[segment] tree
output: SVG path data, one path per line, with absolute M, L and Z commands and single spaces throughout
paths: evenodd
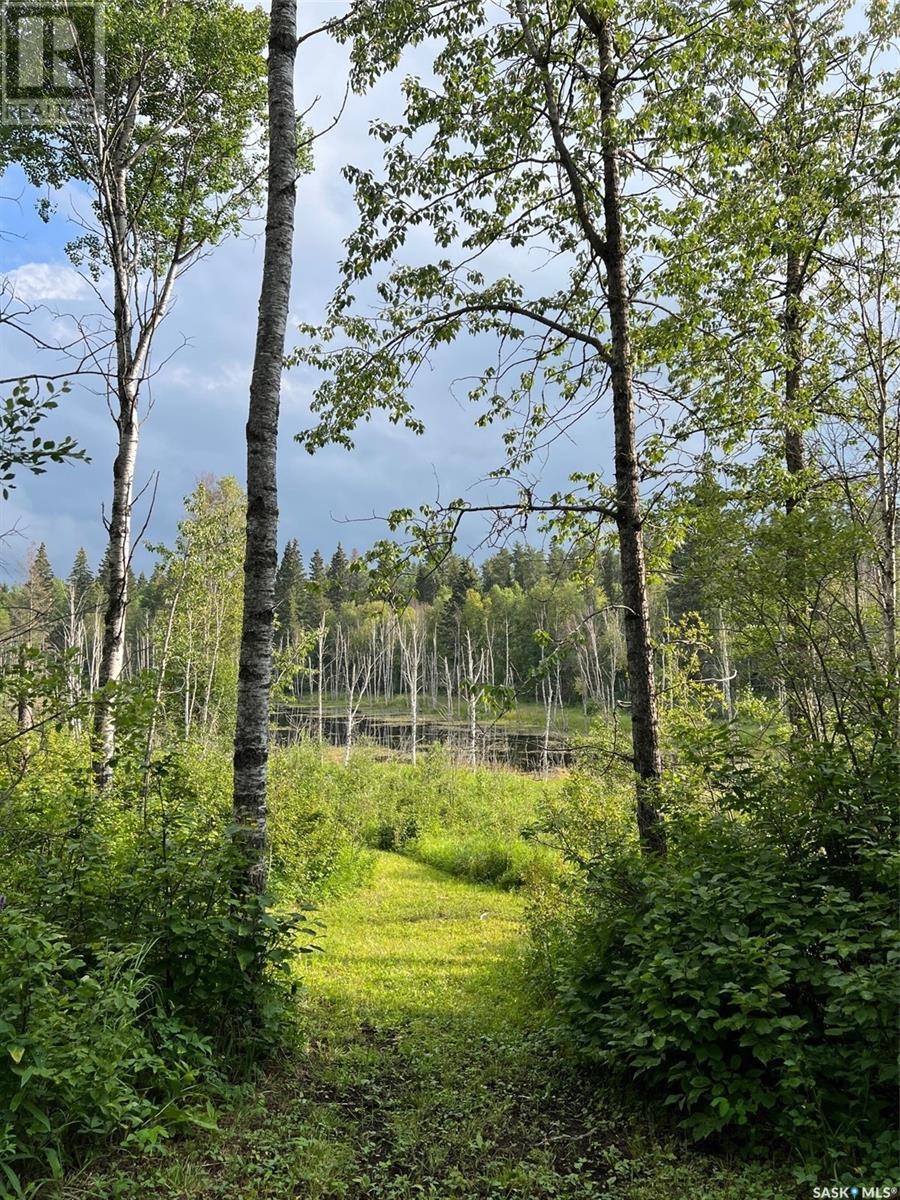
M 655 329 L 661 305 L 654 262 L 672 211 L 664 201 L 689 166 L 680 137 L 691 114 L 704 108 L 718 12 L 639 4 L 556 3 L 539 11 L 519 0 L 491 11 L 477 0 L 459 0 L 434 9 L 395 4 L 360 4 L 346 33 L 354 32 L 359 83 L 395 64 L 382 31 L 389 26 L 397 41 L 435 39 L 434 81 L 407 80 L 405 117 L 395 125 L 380 121 L 373 132 L 387 146 L 382 179 L 370 171 L 352 170 L 361 220 L 352 238 L 323 341 L 309 343 L 295 356 L 329 373 L 313 404 L 320 422 L 301 437 L 310 451 L 330 441 L 350 447 L 354 427 L 376 407 L 418 433 L 422 427 L 407 390 L 423 362 L 461 334 L 497 336 L 502 345 L 501 364 L 483 368 L 470 396 L 483 407 L 478 424 L 512 423 L 496 478 L 520 479 L 535 455 L 608 398 L 614 426 L 613 481 L 602 480 L 597 450 L 569 494 L 541 498 L 527 480 L 510 503 L 484 506 L 508 525 L 540 512 L 555 516 L 562 537 L 580 523 L 593 538 L 600 521 L 614 524 L 619 554 L 628 671 L 638 827 L 643 848 L 651 854 L 665 847 L 657 795 L 662 772 L 646 565 L 643 479 L 661 473 L 663 447 L 646 426 L 659 407 L 660 381 L 678 328 Z M 488 278 L 489 249 L 502 247 L 504 260 L 526 245 L 540 246 L 554 266 L 548 291 L 541 292 L 532 271 Z M 408 509 L 394 517 L 429 544 L 453 537 L 469 505 L 461 500 L 413 516 Z M 401 253 L 409 229 L 424 223 L 444 256 L 412 266 Z M 378 286 L 383 308 L 372 318 L 355 305 L 357 281 L 390 263 Z
M 306 587 L 306 594 L 304 611 L 306 624 L 310 628 L 320 628 L 327 608 L 327 594 L 328 575 L 327 568 L 320 550 L 316 549 L 310 560 L 309 578 Z
M 106 5 L 106 96 L 87 123 L 66 124 L 35 140 L 25 163 L 34 183 L 79 180 L 91 190 L 93 223 L 81 218 L 82 232 L 69 251 L 103 306 L 105 317 L 95 329 L 82 324 L 82 354 L 106 386 L 118 437 L 108 522 L 107 591 L 99 682 L 102 691 L 96 707 L 94 763 L 98 786 L 108 783 L 115 738 L 114 711 L 109 687 L 120 679 L 124 663 L 135 478 L 141 421 L 140 400 L 153 370 L 152 351 L 157 332 L 172 303 L 178 279 L 213 245 L 236 230 L 258 194 L 260 163 L 252 143 L 264 99 L 264 19 L 260 11 L 248 11 L 231 0 L 147 0 L 139 5 L 118 0 Z
M 400 669 L 407 687 L 410 705 L 411 727 L 411 754 L 413 766 L 417 763 L 418 735 L 418 705 L 422 682 L 422 675 L 426 630 L 424 614 L 420 606 L 413 605 L 399 616 Z
M 247 432 L 247 509 L 243 612 L 234 750 L 233 812 L 243 869 L 236 886 L 244 893 L 263 893 L 266 883 L 268 741 L 278 536 L 277 451 L 281 382 L 290 299 L 298 160 L 297 119 L 294 96 L 294 67 L 297 50 L 297 0 L 273 0 L 270 21 L 268 69 L 269 123 L 269 155 L 266 239 Z
M 348 558 L 341 544 L 339 542 L 329 564 L 327 575 L 327 586 L 326 590 L 327 598 L 333 606 L 337 607 L 350 597 L 350 578 Z
M 290 644 L 296 637 L 298 629 L 304 622 L 306 594 L 305 590 L 306 576 L 299 544 L 296 539 L 291 539 L 286 544 L 276 577 L 275 590 L 276 613 L 280 623 L 280 642 L 282 646 Z
M 513 562 L 511 554 L 505 547 L 487 559 L 482 565 L 482 587 L 486 593 L 494 586 L 505 588 L 511 586 L 513 579 Z
M 741 19 L 742 41 L 730 40 L 715 77 L 719 103 L 698 116 L 691 135 L 699 151 L 696 204 L 704 219 L 680 233 L 681 258 L 671 258 L 668 284 L 693 331 L 671 362 L 671 377 L 682 385 L 687 417 L 674 425 L 673 437 L 688 437 L 700 430 L 725 444 L 722 470 L 741 494 L 756 497 L 758 511 L 768 522 L 776 504 L 795 517 L 793 531 L 785 527 L 786 578 L 798 583 L 779 652 L 789 677 L 788 708 L 796 736 L 811 735 L 812 678 L 819 666 L 809 644 L 809 616 L 799 594 L 808 578 L 803 507 L 823 484 L 817 428 L 841 392 L 842 356 L 829 326 L 844 301 L 833 267 L 845 259 L 848 239 L 864 224 L 873 180 L 884 172 L 883 140 L 897 96 L 889 55 L 897 18 L 872 11 L 864 31 L 852 31 L 849 4 L 818 5 L 807 0 L 754 0 Z
M 521 541 L 516 541 L 512 551 L 512 579 L 525 591 L 530 590 L 546 572 L 546 564 L 543 554 L 540 549 L 529 545 Z
M 185 499 L 186 518 L 181 521 L 174 554 L 166 555 L 166 583 L 157 601 L 157 639 L 165 650 L 156 670 L 171 676 L 186 736 L 198 724 L 202 736 L 209 736 L 221 721 L 229 726 L 233 719 L 236 699 L 236 664 L 240 635 L 246 506 L 246 497 L 234 478 L 200 480 L 193 493 Z
M 76 604 L 80 609 L 84 604 L 94 582 L 94 578 L 85 549 L 81 547 L 77 552 L 70 572 L 67 578 L 67 582 L 72 589 Z

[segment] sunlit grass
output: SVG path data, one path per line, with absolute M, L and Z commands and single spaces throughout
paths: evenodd
M 70 1200 L 151 1200 L 501 1200 L 638 1200 L 644 1196 L 689 1197 L 700 1200 L 786 1200 L 798 1194 L 768 1167 L 731 1164 L 697 1153 L 618 1099 L 602 1080 L 581 1077 L 547 1034 L 547 1019 L 526 982 L 520 896 L 457 880 L 416 861 L 378 853 L 373 885 L 326 906 L 324 952 L 298 964 L 306 1042 L 260 1081 L 249 1102 L 222 1122 L 221 1131 L 184 1142 L 163 1158 L 118 1160 L 104 1173 L 73 1179 L 62 1194 Z

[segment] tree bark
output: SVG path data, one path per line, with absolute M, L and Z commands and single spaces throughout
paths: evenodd
M 628 668 L 634 765 L 637 776 L 637 825 L 644 853 L 665 853 L 665 837 L 657 798 L 662 766 L 645 559 L 639 468 L 637 455 L 630 333 L 630 303 L 626 278 L 619 162 L 614 130 L 616 80 L 609 23 L 598 19 L 596 25 L 602 72 L 601 103 L 605 243 L 602 251 L 606 268 L 612 352 L 611 381 L 613 403 L 617 513 L 616 517 L 624 606 L 624 629 Z
M 101 655 L 97 682 L 101 693 L 94 710 L 94 741 L 93 758 L 95 783 L 102 790 L 110 783 L 115 745 L 115 716 L 112 697 L 106 689 L 119 681 L 124 666 L 126 622 L 128 602 L 128 575 L 131 553 L 131 525 L 134 481 L 139 439 L 136 390 L 123 386 L 120 390 L 120 409 L 118 419 L 118 451 L 113 470 L 113 499 L 108 531 L 106 597 Z
M 802 433 L 798 424 L 802 379 L 802 321 L 800 309 L 803 289 L 803 274 L 800 256 L 796 250 L 790 250 L 787 256 L 786 283 L 784 315 L 785 345 L 787 356 L 784 399 L 785 407 L 784 417 L 785 423 L 784 443 L 785 465 L 791 481 L 785 504 L 788 515 L 796 508 L 800 500 L 798 478 L 806 468 L 806 456 Z
M 267 882 L 267 769 L 278 524 L 277 445 L 282 371 L 290 298 L 297 173 L 297 143 L 294 73 L 297 44 L 297 0 L 272 0 L 268 65 L 269 115 L 269 154 L 267 216 L 263 273 L 247 427 L 247 514 L 243 614 L 234 751 L 233 813 L 242 855 L 242 876 L 238 883 L 240 891 L 263 893 Z
M 662 768 L 643 537 L 643 524 L 637 451 L 630 329 L 630 299 L 627 285 L 618 143 L 615 130 L 617 113 L 617 81 L 609 19 L 582 2 L 575 6 L 579 17 L 595 39 L 598 51 L 603 189 L 603 231 L 595 224 L 580 168 L 566 144 L 556 90 L 550 76 L 547 57 L 536 45 L 524 0 L 516 1 L 527 49 L 541 75 L 548 121 L 562 172 L 568 182 L 577 221 L 593 258 L 605 268 L 611 349 L 609 356 L 613 414 L 617 528 L 624 608 L 624 626 L 631 705 L 633 760 L 636 777 L 636 817 L 642 851 L 647 854 L 665 854 L 665 834 L 657 800 Z

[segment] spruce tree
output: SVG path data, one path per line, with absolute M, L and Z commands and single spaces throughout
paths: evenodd
M 275 585 L 275 606 L 280 625 L 278 637 L 281 645 L 286 645 L 295 639 L 299 627 L 304 623 L 305 591 L 306 576 L 299 545 L 296 539 L 292 539 L 287 542 L 276 576 Z
M 85 549 L 81 547 L 78 551 L 66 581 L 73 590 L 75 606 L 80 611 L 83 607 L 87 597 L 94 582 L 94 578 Z
M 350 597 L 350 575 L 348 558 L 342 546 L 339 542 L 329 565 L 327 575 L 327 595 L 329 600 L 334 606 L 338 606 Z

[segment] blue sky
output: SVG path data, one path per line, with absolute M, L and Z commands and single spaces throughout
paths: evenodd
M 471 374 L 483 360 L 480 348 L 461 340 L 418 381 L 416 399 L 428 429 L 421 439 L 377 419 L 361 428 L 354 454 L 332 447 L 310 457 L 292 439 L 307 423 L 309 396 L 316 380 L 301 372 L 287 373 L 283 397 L 280 481 L 282 541 L 297 536 L 307 556 L 316 545 L 328 555 L 339 540 L 347 547 L 365 548 L 386 530 L 369 519 L 396 507 L 434 501 L 439 486 L 443 499 L 465 493 L 501 460 L 498 432 L 475 430 L 460 387 L 453 396 L 453 381 Z M 146 537 L 151 542 L 172 542 L 183 497 L 204 474 L 244 476 L 244 431 L 261 267 L 262 242 L 247 238 L 226 243 L 185 275 L 158 344 L 157 365 L 176 351 L 152 382 L 153 408 L 143 427 L 137 486 L 159 471 L 157 499 Z M 53 421 L 53 433 L 72 433 L 92 458 L 91 464 L 59 467 L 38 478 L 23 477 L 5 507 L 2 529 L 17 528 L 1 552 L 5 575 L 18 575 L 30 544 L 45 542 L 57 574 L 66 574 L 79 545 L 97 562 L 104 548 L 103 505 L 108 509 L 115 433 L 103 399 L 77 380 Z M 340 170 L 345 163 L 377 164 L 380 147 L 366 134 L 370 120 L 399 112 L 399 76 L 393 76 L 364 97 L 351 97 L 340 124 L 317 143 L 315 172 L 300 182 L 292 307 L 295 322 L 320 320 L 335 281 L 342 241 L 354 226 L 355 206 Z M 96 309 L 67 261 L 64 247 L 73 234 L 72 213 L 85 207 L 84 195 L 71 187 L 58 197 L 55 220 L 45 226 L 34 213 L 35 195 L 15 169 L 4 179 L 0 275 L 12 276 L 20 293 L 63 315 Z M 309 120 L 318 128 L 329 124 L 342 99 L 346 76 L 345 50 L 319 36 L 301 48 L 297 74 L 299 107 L 320 98 Z M 588 450 L 566 442 L 556 447 L 547 482 L 557 487 L 570 471 L 607 461 L 609 433 L 605 420 L 579 430 Z M 50 362 L 9 330 L 2 330 L 3 377 L 51 368 Z M 313 28 L 334 11 L 336 4 L 310 2 L 300 6 L 304 21 Z M 428 68 L 426 59 L 406 63 L 401 73 Z M 484 527 L 472 525 L 468 540 L 479 542 Z M 137 566 L 147 566 L 148 555 L 138 554 Z M 139 528 L 146 513 L 140 510 L 134 521 Z

